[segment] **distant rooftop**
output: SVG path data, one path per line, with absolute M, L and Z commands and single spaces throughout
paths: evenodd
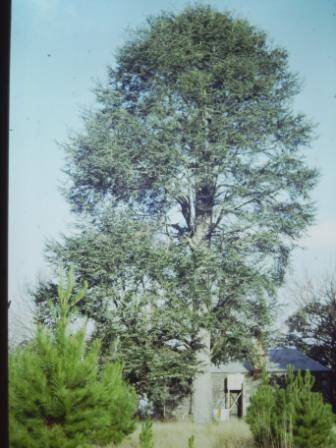
M 325 367 L 305 354 L 294 348 L 279 348 L 277 349 L 269 350 L 266 357 L 266 367 L 268 372 L 273 373 L 285 373 L 290 365 L 295 371 L 300 370 L 304 371 L 308 370 L 314 372 L 330 372 L 329 368 Z M 248 373 L 252 371 L 252 366 L 250 362 L 246 360 L 247 361 L 232 361 L 228 363 L 219 365 L 212 365 L 211 370 L 212 373 Z

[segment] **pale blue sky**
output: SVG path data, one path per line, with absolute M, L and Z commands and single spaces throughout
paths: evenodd
M 56 142 L 64 142 L 70 129 L 78 130 L 81 125 L 80 110 L 94 102 L 91 90 L 97 79 L 105 80 L 107 64 L 113 64 L 115 51 L 127 36 L 127 28 L 133 28 L 144 22 L 146 16 L 159 13 L 162 9 L 180 10 L 189 2 L 182 0 L 13 0 L 12 23 L 10 170 L 10 201 L 9 266 L 10 272 L 9 291 L 14 310 L 27 299 L 25 287 L 35 281 L 38 274 L 45 272 L 43 250 L 46 238 L 54 238 L 62 232 L 70 232 L 72 219 L 67 205 L 58 190 L 63 181 L 62 175 L 63 155 Z M 210 0 L 206 2 L 222 10 L 230 10 L 265 30 L 276 44 L 283 46 L 289 51 L 291 68 L 301 74 L 304 89 L 295 102 L 295 108 L 304 112 L 318 124 L 317 136 L 309 155 L 310 162 L 320 167 L 322 178 L 314 193 L 318 209 L 316 223 L 302 242 L 306 248 L 305 252 L 298 250 L 294 253 L 292 271 L 297 277 L 306 269 L 317 274 L 336 257 L 336 162 L 336 0 Z

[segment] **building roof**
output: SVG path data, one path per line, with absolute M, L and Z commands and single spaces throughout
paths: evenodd
M 295 371 L 300 370 L 304 371 L 308 370 L 314 372 L 330 372 L 329 368 L 325 367 L 298 350 L 294 348 L 276 348 L 278 349 L 268 350 L 266 358 L 266 367 L 268 372 L 273 373 L 285 373 L 290 365 Z M 250 362 L 246 360 L 240 361 L 232 361 L 218 366 L 212 365 L 210 369 L 212 373 L 248 373 L 252 371 L 252 366 Z
M 225 364 L 216 365 L 212 364 L 210 368 L 211 373 L 249 373 L 251 370 L 251 366 L 249 362 L 247 361 L 231 361 Z

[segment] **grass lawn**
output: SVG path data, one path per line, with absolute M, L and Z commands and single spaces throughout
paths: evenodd
M 248 426 L 243 420 L 231 420 L 227 423 L 203 425 L 198 425 L 188 422 L 180 422 L 158 423 L 153 423 L 154 441 L 154 448 L 188 448 L 188 438 L 193 434 L 195 437 L 195 448 L 254 448 L 253 439 Z M 119 447 L 122 448 L 139 448 L 139 443 L 138 441 L 140 428 L 138 427 L 136 431 L 123 442 Z

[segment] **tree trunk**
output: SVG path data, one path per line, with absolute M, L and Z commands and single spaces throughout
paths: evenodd
M 209 250 L 211 241 L 210 231 L 212 224 L 214 201 L 216 188 L 214 180 L 211 175 L 209 177 L 209 164 L 210 160 L 209 153 L 209 118 L 205 105 L 203 112 L 204 136 L 204 147 L 202 157 L 203 168 L 199 178 L 199 182 L 196 188 L 195 201 L 195 216 L 194 231 L 191 242 L 194 251 L 198 251 Z M 201 328 L 198 335 L 203 348 L 197 352 L 197 359 L 203 372 L 197 375 L 193 383 L 192 408 L 192 413 L 194 421 L 201 424 L 209 423 L 212 419 L 212 385 L 210 368 L 211 364 L 210 339 L 210 334 L 209 330 L 205 328 Z M 199 313 L 207 312 L 205 304 L 201 300 Z M 210 285 L 206 285 L 209 295 L 211 290 Z
M 200 362 L 203 373 L 198 374 L 194 380 L 193 384 L 192 405 L 192 414 L 194 422 L 201 424 L 209 423 L 212 418 L 212 385 L 210 368 L 211 364 L 210 347 L 210 335 L 209 331 L 205 329 L 200 329 L 199 335 L 201 342 L 205 347 L 197 353 L 197 360 Z
M 201 424 L 209 423 L 212 419 L 212 385 L 210 368 L 211 364 L 210 339 L 210 332 L 205 328 L 201 328 L 198 335 L 200 342 L 204 347 L 196 353 L 197 359 L 203 372 L 197 375 L 193 383 L 192 406 L 192 414 L 194 422 Z M 212 211 L 212 192 L 208 185 L 199 189 L 199 193 L 196 197 L 196 212 L 194 232 L 191 242 L 191 247 L 195 252 L 210 248 L 210 241 L 208 237 L 209 231 L 211 225 Z M 196 300 L 195 307 L 201 313 L 207 313 L 206 307 L 202 300 Z

